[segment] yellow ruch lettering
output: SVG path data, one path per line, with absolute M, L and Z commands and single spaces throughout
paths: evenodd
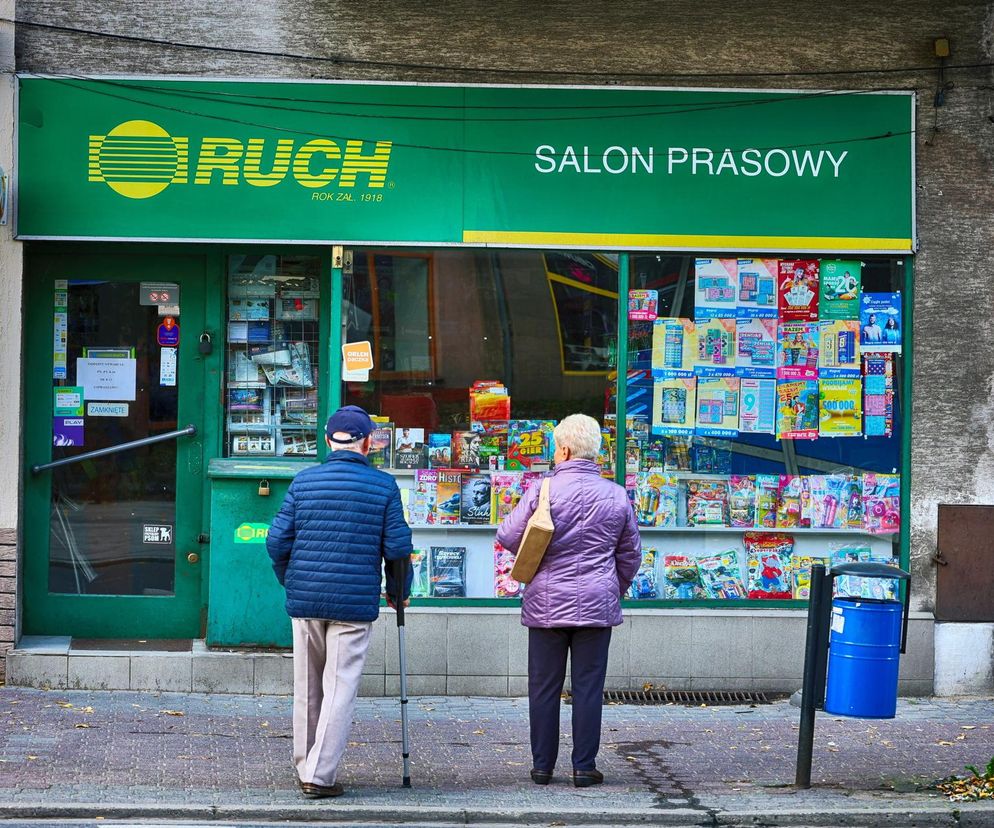
M 355 186 L 357 175 L 366 172 L 369 176 L 368 187 L 373 188 L 382 188 L 385 184 L 392 145 L 392 141 L 377 141 L 372 155 L 366 156 L 362 152 L 364 142 L 360 140 L 349 140 L 346 144 L 346 149 L 339 186 L 350 188 Z
M 322 153 L 327 160 L 336 160 L 341 158 L 341 150 L 335 142 L 327 139 L 315 139 L 303 145 L 297 153 L 293 161 L 293 176 L 303 187 L 316 188 L 325 186 L 336 178 L 339 173 L 339 167 L 326 166 L 317 172 L 312 172 L 311 163 L 314 156 Z
M 238 163 L 241 159 L 244 149 L 242 143 L 236 139 L 215 137 L 206 137 L 202 139 L 194 183 L 200 185 L 211 184 L 214 171 L 220 171 L 223 185 L 234 185 L 238 184 L 239 168 Z
M 243 175 L 246 182 L 256 187 L 267 187 L 276 185 L 284 180 L 289 170 L 294 146 L 294 139 L 278 139 L 277 144 L 270 171 L 266 173 L 261 172 L 260 166 L 265 146 L 265 139 L 259 138 L 253 138 L 248 140 L 243 168 Z

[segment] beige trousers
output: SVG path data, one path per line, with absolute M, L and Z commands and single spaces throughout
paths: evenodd
M 372 623 L 368 622 L 343 622 L 318 619 L 302 619 L 292 618 L 294 679 L 293 722 L 293 743 L 294 761 L 300 781 L 327 786 L 335 784 L 339 765 L 346 748 L 362 671 L 370 639 Z

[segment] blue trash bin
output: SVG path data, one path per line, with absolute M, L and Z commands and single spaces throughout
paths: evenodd
M 824 710 L 832 714 L 863 718 L 883 719 L 895 717 L 897 696 L 899 661 L 902 640 L 904 604 L 900 601 L 839 597 L 833 600 Z

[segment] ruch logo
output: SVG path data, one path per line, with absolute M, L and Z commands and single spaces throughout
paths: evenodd
M 205 137 L 200 139 L 193 176 L 193 185 L 237 185 L 243 182 L 256 187 L 269 187 L 283 183 L 289 176 L 305 189 L 320 189 L 336 183 L 338 188 L 354 188 L 360 180 L 368 189 L 385 187 L 392 146 L 390 141 L 375 141 L 372 154 L 362 154 L 367 141 L 346 139 L 344 150 L 332 139 L 313 139 L 300 144 L 293 138 L 270 139 L 250 138 L 246 141 L 224 137 Z M 118 194 L 133 199 L 146 199 L 159 194 L 171 184 L 190 184 L 189 137 L 173 137 L 159 125 L 146 120 L 132 120 L 119 124 L 106 134 L 89 136 L 89 181 L 105 183 Z M 270 158 L 267 169 L 263 170 L 263 156 Z

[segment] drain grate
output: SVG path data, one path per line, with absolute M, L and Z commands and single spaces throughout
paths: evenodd
M 697 706 L 702 705 L 727 705 L 770 704 L 771 702 L 764 693 L 745 691 L 676 691 L 651 689 L 653 690 L 623 691 L 604 691 L 604 702 L 643 705 L 672 704 Z M 567 704 L 572 703 L 572 694 L 566 693 L 565 698 Z

